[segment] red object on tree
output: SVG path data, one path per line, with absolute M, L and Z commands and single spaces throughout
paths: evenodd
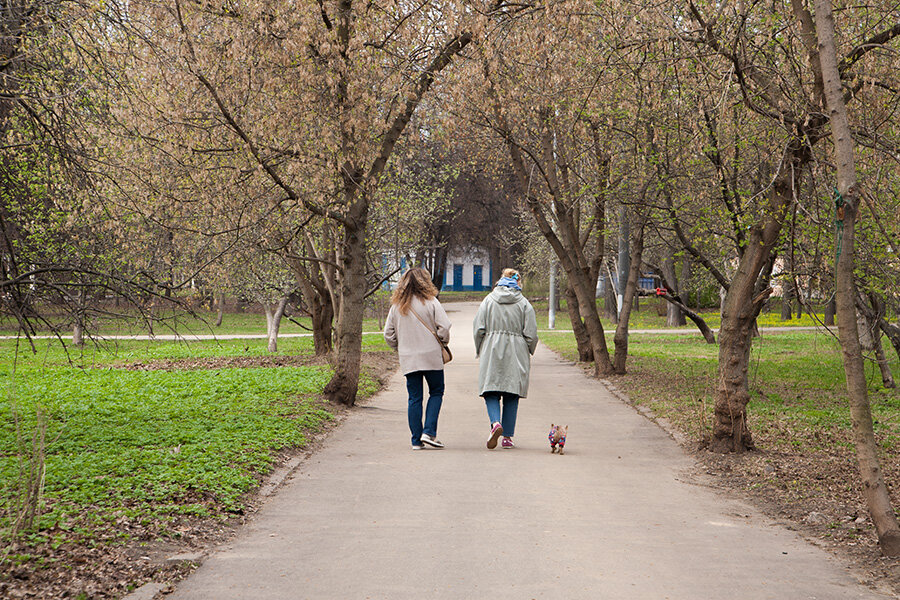
M 667 290 L 664 288 L 656 288 L 656 295 L 659 296 L 664 296 L 667 294 Z

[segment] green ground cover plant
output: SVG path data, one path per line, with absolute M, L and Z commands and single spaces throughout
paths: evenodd
M 32 354 L 25 344 L 11 340 L 0 341 L 0 375 L 5 401 L 0 404 L 0 536 L 8 548 L 22 457 L 28 458 L 30 437 L 41 415 L 46 425 L 44 454 L 46 467 L 40 518 L 20 540 L 27 547 L 68 542 L 127 542 L 133 532 L 142 537 L 171 535 L 180 519 L 195 517 L 218 518 L 243 511 L 246 494 L 256 487 L 281 450 L 301 447 L 333 417 L 333 409 L 318 396 L 332 374 L 326 362 L 313 357 L 311 338 L 284 339 L 279 354 L 269 355 L 264 340 L 230 340 L 195 342 L 120 341 L 65 351 L 56 340 L 41 340 L 38 354 Z M 381 336 L 364 336 L 364 350 L 388 351 Z M 360 393 L 363 398 L 377 391 L 377 379 L 364 373 Z M 0 562 L 11 558 L 0 553 Z

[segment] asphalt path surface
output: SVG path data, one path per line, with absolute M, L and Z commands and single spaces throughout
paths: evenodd
M 694 463 L 663 430 L 609 392 L 604 385 L 540 345 L 534 357 L 529 396 L 520 403 L 515 449 L 485 449 L 489 425 L 483 401 L 476 396 L 477 366 L 471 332 L 475 304 L 448 304 L 454 359 L 446 368 L 447 387 L 437 435 L 447 448 L 411 451 L 407 426 L 405 379 L 397 373 L 383 392 L 355 410 L 327 437 L 322 448 L 299 465 L 232 542 L 212 551 L 200 567 L 167 597 L 174 600 L 331 599 L 498 599 L 797 600 L 888 599 L 864 586 L 839 561 L 740 502 L 704 485 L 695 473 Z M 565 456 L 550 454 L 547 435 L 551 422 L 570 425 Z

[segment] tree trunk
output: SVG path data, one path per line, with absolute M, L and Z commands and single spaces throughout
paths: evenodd
M 323 393 L 329 400 L 348 406 L 353 406 L 356 400 L 360 371 L 364 301 L 366 291 L 366 257 L 365 236 L 368 213 L 368 203 L 365 197 L 355 197 L 347 203 L 357 212 L 356 218 L 345 224 L 340 262 L 341 266 L 341 274 L 339 286 L 341 300 L 337 320 L 337 335 L 333 377 L 326 386 Z
M 691 319 L 697 326 L 707 343 L 712 344 L 716 343 L 715 335 L 702 317 L 687 306 L 679 295 L 669 293 L 668 290 L 674 288 L 662 268 L 652 267 L 654 271 L 661 279 L 662 286 L 667 290 L 661 297 L 668 303 L 676 305 L 679 309 L 680 314 L 684 315 Z M 681 280 L 686 282 L 686 277 Z
M 762 219 L 750 229 L 746 245 L 738 266 L 723 300 L 719 342 L 718 378 L 715 399 L 712 450 L 718 452 L 742 452 L 754 447 L 746 419 L 746 405 L 750 398 L 747 379 L 751 339 L 757 332 L 756 319 L 773 289 L 757 289 L 757 284 L 766 284 L 772 268 L 774 254 L 788 209 L 796 196 L 800 175 L 810 158 L 807 148 L 808 140 L 796 137 L 791 140 L 779 166 L 780 175 L 774 181 L 769 192 L 768 205 Z
M 278 301 L 273 307 L 266 300 L 263 303 L 267 321 L 267 336 L 268 344 L 267 348 L 269 352 L 273 353 L 277 352 L 278 337 L 280 326 L 289 298 L 285 296 Z
M 578 300 L 574 291 L 569 284 L 566 288 L 567 306 L 567 311 L 569 315 L 572 326 L 577 347 L 579 362 L 589 362 L 593 361 L 593 349 L 591 344 L 590 337 L 581 318 Z
M 815 0 L 815 16 L 825 93 L 832 129 L 837 166 L 838 210 L 837 260 L 835 270 L 838 326 L 850 403 L 851 421 L 865 497 L 879 540 L 882 553 L 888 556 L 900 556 L 900 530 L 883 477 L 878 457 L 878 446 L 875 439 L 861 349 L 855 320 L 857 295 L 854 278 L 855 248 L 855 224 L 859 201 L 855 170 L 854 145 L 844 102 L 834 39 L 834 27 L 830 0 Z
M 781 306 L 781 320 L 786 321 L 791 320 L 792 316 L 793 290 L 791 281 L 783 281 L 783 290 Z
M 568 278 L 570 288 L 573 288 L 578 304 L 579 314 L 590 339 L 595 365 L 595 375 L 599 376 L 611 374 L 614 370 L 609 354 L 608 349 L 595 298 L 596 282 L 592 286 L 587 279 L 587 274 L 576 268 L 572 268 L 569 261 L 563 262 L 560 257 Z
M 883 317 L 879 321 L 879 325 L 881 329 L 887 336 L 900 359 L 900 327 L 887 322 Z
M 215 323 L 216 328 L 222 325 L 224 315 L 225 297 L 225 293 L 220 291 L 216 293 L 215 301 L 217 306 L 217 319 Z
M 329 287 L 328 278 L 324 271 L 324 263 L 315 260 L 308 265 L 306 261 L 290 256 L 286 258 L 296 278 L 306 311 L 311 316 L 315 356 L 324 356 L 331 352 L 333 339 L 334 305 Z M 305 252 L 312 258 L 319 258 L 309 237 L 305 237 L 304 242 Z
M 746 406 L 750 398 L 747 376 L 752 338 L 756 329 L 756 319 L 765 301 L 771 292 L 771 288 L 754 297 L 757 280 L 777 239 L 777 233 L 771 237 L 765 236 L 766 230 L 758 228 L 751 232 L 750 239 L 727 293 L 722 308 L 722 318 L 719 334 L 718 380 L 715 400 L 712 450 L 718 452 L 741 452 L 754 448 L 746 417 Z
M 622 306 L 619 316 L 619 320 L 614 337 L 614 343 L 615 349 L 613 366 L 616 374 L 625 374 L 627 357 L 629 321 L 634 299 L 636 297 L 637 283 L 640 276 L 644 240 L 643 235 L 643 223 L 638 223 L 632 239 L 631 247 L 630 266 L 622 299 Z
M 72 344 L 75 346 L 82 346 L 84 342 L 84 330 L 85 312 L 84 308 L 85 304 L 85 294 L 83 289 L 78 291 L 75 297 L 75 309 L 73 312 L 74 316 L 73 335 Z
M 890 389 L 896 388 L 896 384 L 892 373 L 890 365 L 885 353 L 881 339 L 882 333 L 876 322 L 873 334 L 873 340 L 875 356 L 882 376 L 883 386 Z
M 603 277 L 603 292 L 604 316 L 613 323 L 617 323 L 618 317 L 617 303 L 614 283 L 610 275 L 611 271 L 606 264 L 606 272 Z
M 333 331 L 334 311 L 331 302 L 324 302 L 318 301 L 311 311 L 314 345 L 314 351 L 316 356 L 324 356 L 331 352 L 333 345 Z
M 860 331 L 860 341 L 863 348 L 869 352 L 874 352 L 881 374 L 884 388 L 895 388 L 896 384 L 881 341 L 882 333 L 881 322 L 884 318 L 885 308 L 884 304 L 876 294 L 871 293 L 866 296 L 860 294 L 857 299 L 859 316 L 858 327 Z
M 617 316 L 621 322 L 621 314 L 623 305 L 623 301 L 630 273 L 630 248 L 631 244 L 630 225 L 627 208 L 623 203 L 619 208 L 618 254 L 617 277 L 617 286 L 616 290 L 617 298 Z
M 439 293 L 440 292 L 446 280 L 446 267 L 448 251 L 447 244 L 445 243 L 434 250 L 434 261 L 432 273 L 432 281 Z
M 836 311 L 836 302 L 833 296 L 827 303 L 825 308 L 824 321 L 825 326 L 834 326 L 835 324 L 834 318 Z
M 676 273 L 674 261 L 671 250 L 667 250 L 665 258 L 661 266 L 671 290 L 678 296 L 682 297 L 682 290 L 683 286 Z M 670 302 L 666 304 L 667 314 L 666 325 L 669 327 L 675 327 L 682 326 L 686 324 L 685 316 L 680 307 L 674 303 Z
M 681 314 L 685 315 L 693 321 L 703 336 L 707 343 L 712 344 L 716 343 L 715 333 L 709 327 L 703 318 L 688 307 L 677 298 L 667 294 L 662 297 L 669 303 L 674 304 L 679 307 Z

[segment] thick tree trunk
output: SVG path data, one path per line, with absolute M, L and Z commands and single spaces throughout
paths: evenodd
M 593 361 L 593 349 L 590 341 L 590 337 L 581 318 L 577 296 L 571 286 L 566 286 L 567 307 L 567 311 L 569 315 L 573 330 L 580 362 L 589 362 Z
M 838 221 L 837 258 L 835 270 L 838 326 L 850 403 L 851 421 L 865 497 L 878 536 L 881 549 L 886 556 L 900 556 L 900 530 L 883 477 L 878 456 L 878 446 L 875 438 L 862 356 L 855 316 L 857 295 L 854 278 L 855 248 L 855 225 L 859 201 L 855 170 L 854 145 L 844 102 L 835 45 L 831 0 L 815 0 L 815 18 L 826 97 L 832 129 L 837 167 L 837 188 L 844 206 L 838 206 Z
M 356 198 L 349 204 L 354 204 L 359 214 L 353 222 L 345 224 L 341 256 L 341 276 L 339 285 L 341 301 L 337 318 L 337 334 L 335 358 L 333 362 L 334 374 L 322 393 L 330 400 L 348 406 L 354 405 L 356 400 L 360 371 L 364 301 L 366 291 L 365 235 L 368 213 L 368 205 L 366 199 Z
M 573 268 L 569 261 L 562 262 L 564 257 L 560 257 L 568 278 L 569 284 L 575 293 L 578 304 L 579 314 L 589 337 L 595 362 L 595 375 L 599 376 L 613 374 L 613 368 L 595 299 L 595 283 L 591 285 L 586 274 L 577 268 Z
M 636 225 L 637 231 L 632 235 L 630 266 L 622 299 L 622 306 L 617 327 L 614 336 L 614 343 L 615 349 L 613 366 L 616 374 L 625 374 L 627 357 L 629 320 L 634 300 L 636 296 L 637 284 L 641 270 L 641 262 L 643 251 L 643 222 Z
M 751 232 L 750 239 L 727 293 L 722 308 L 722 318 L 719 334 L 718 380 L 715 400 L 712 450 L 718 452 L 742 452 L 754 447 L 746 417 L 746 406 L 749 401 L 748 373 L 751 341 L 755 331 L 756 319 L 765 301 L 771 292 L 771 288 L 754 296 L 757 281 L 776 241 L 780 223 L 769 223 L 767 228 L 757 228 Z

